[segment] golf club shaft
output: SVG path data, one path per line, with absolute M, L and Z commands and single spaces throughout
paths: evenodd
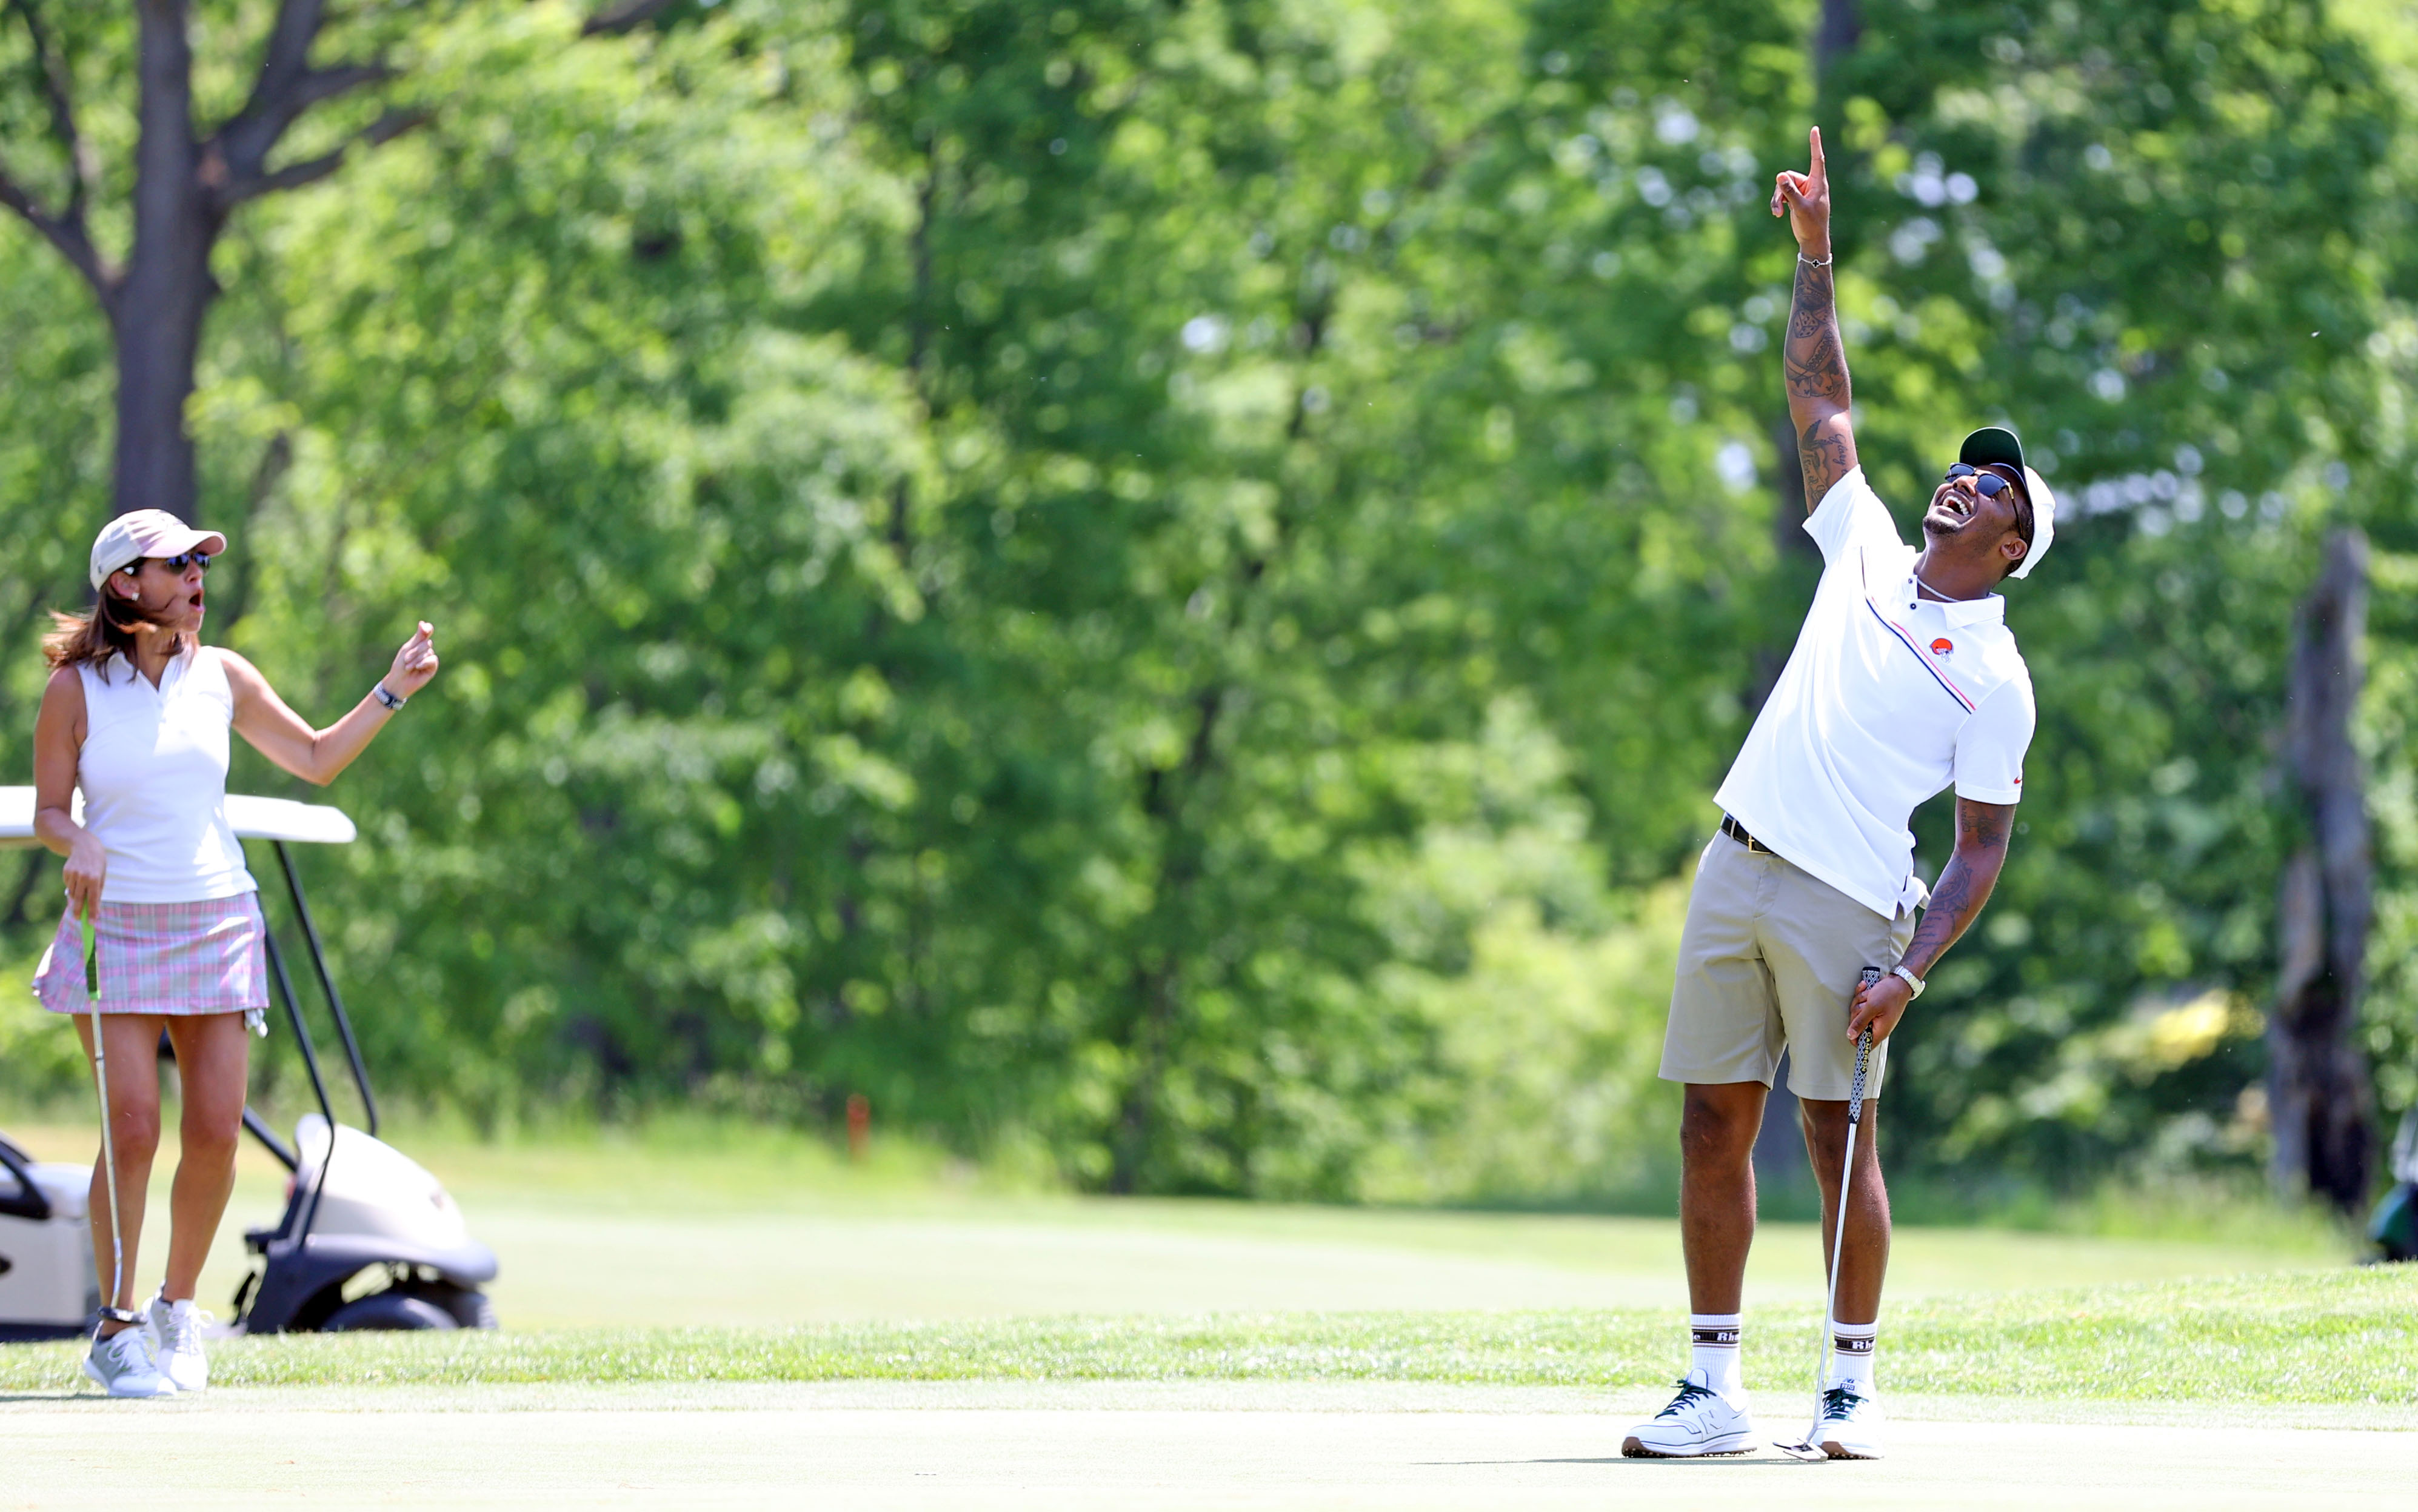
M 1819 1432 L 1830 1330 L 1835 1321 L 1845 1230 L 1847 1227 L 1855 1151 L 1860 1120 L 1873 1032 L 1869 1024 L 1859 1036 L 1851 1087 L 1849 1112 L 1838 1199 L 1833 1220 L 1833 1242 L 1825 1314 L 1817 1345 L 1815 1413 L 1805 1442 L 1811 1447 Z M 1869 966 L 1862 970 L 1862 983 L 1868 987 L 1877 983 L 1882 973 Z
M 123 1307 L 123 1244 L 119 1199 L 114 1154 L 115 1134 L 107 1081 L 104 1028 L 99 1008 L 94 911 L 88 905 L 84 911 L 82 925 L 85 954 L 85 969 L 97 1088 L 101 1125 L 101 1150 L 110 1216 L 113 1268 L 110 1294 L 102 1311 Z

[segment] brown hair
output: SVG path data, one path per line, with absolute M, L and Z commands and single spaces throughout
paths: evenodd
M 54 670 L 90 665 L 97 669 L 104 665 L 113 653 L 123 654 L 130 664 L 135 661 L 136 626 L 157 622 L 130 603 L 108 593 L 105 587 L 98 594 L 94 607 L 82 613 L 52 611 L 54 630 L 43 637 L 42 648 L 48 665 Z

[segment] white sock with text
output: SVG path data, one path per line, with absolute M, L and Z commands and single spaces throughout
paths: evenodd
M 1720 1396 L 1734 1398 L 1743 1394 L 1740 1367 L 1740 1314 L 1716 1315 L 1691 1314 L 1690 1323 L 1691 1335 L 1691 1367 L 1705 1371 L 1707 1385 Z
M 1830 1384 L 1854 1383 L 1859 1396 L 1872 1396 L 1875 1391 L 1875 1351 L 1877 1323 L 1850 1324 L 1833 1321 L 1829 1324 L 1832 1348 L 1829 1375 Z

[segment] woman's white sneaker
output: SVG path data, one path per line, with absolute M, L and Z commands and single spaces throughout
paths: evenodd
M 1745 1453 L 1757 1443 L 1746 1405 L 1727 1398 L 1709 1388 L 1704 1369 L 1693 1369 L 1678 1382 L 1679 1393 L 1653 1418 L 1633 1428 L 1623 1443 L 1622 1454 L 1631 1458 L 1689 1458 Z
M 1853 1382 L 1839 1382 L 1824 1389 L 1820 1419 L 1813 1441 L 1832 1459 L 1875 1459 L 1884 1458 L 1883 1438 L 1887 1419 L 1875 1397 L 1863 1394 Z
M 145 1329 L 135 1325 L 108 1337 L 96 1339 L 82 1364 L 83 1372 L 114 1397 L 153 1398 L 176 1396 L 177 1387 L 157 1368 Z
M 200 1393 L 207 1387 L 207 1366 L 201 1331 L 213 1315 L 197 1308 L 191 1298 L 172 1304 L 157 1294 L 146 1307 L 144 1325 L 161 1371 L 179 1393 Z

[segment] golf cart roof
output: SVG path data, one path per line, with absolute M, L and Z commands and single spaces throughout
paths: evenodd
M 333 806 L 261 796 L 228 794 L 225 801 L 227 817 L 237 838 L 306 843 L 350 844 L 357 836 L 357 827 L 347 816 Z M 35 789 L 30 787 L 0 787 L 0 848 L 23 848 L 38 845 L 33 829 Z M 76 797 L 76 814 L 82 816 L 81 793 Z

